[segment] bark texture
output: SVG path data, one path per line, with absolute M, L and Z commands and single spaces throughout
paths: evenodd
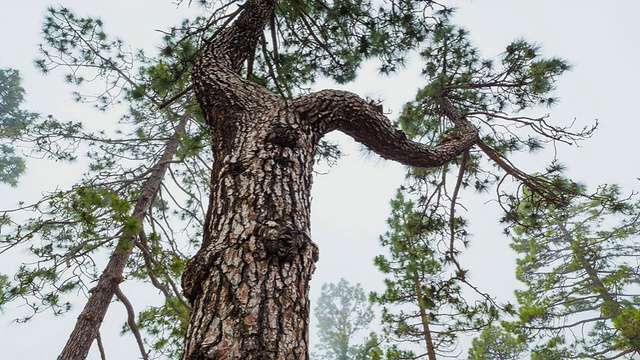
M 276 0 L 248 0 L 232 25 L 221 32 L 204 50 L 193 71 L 194 90 L 214 138 L 211 194 L 201 250 L 189 261 L 182 278 L 184 293 L 193 305 L 187 329 L 183 360 L 218 359 L 308 359 L 309 284 L 318 256 L 318 249 L 310 237 L 310 194 L 315 146 L 324 134 L 335 129 L 345 132 L 385 158 L 416 166 L 437 166 L 449 161 L 474 144 L 478 137 L 477 131 L 452 107 L 443 107 L 445 114 L 457 125 L 467 130 L 460 138 L 437 147 L 411 142 L 371 105 L 357 95 L 343 91 L 325 90 L 290 101 L 242 78 L 238 73 L 252 51 L 275 7 Z
M 90 290 L 90 295 L 84 308 L 78 317 L 75 326 L 57 360 L 77 360 L 86 358 L 93 342 L 98 337 L 100 327 L 119 284 L 124 281 L 123 271 L 132 252 L 136 241 L 136 236 L 123 236 L 119 241 L 99 279 L 95 287 Z M 180 142 L 180 136 L 183 132 L 191 115 L 187 114 L 182 116 L 173 136 L 169 139 L 161 157 L 151 170 L 149 177 L 140 189 L 140 195 L 136 201 L 133 212 L 131 216 L 142 223 L 160 187 L 165 174 Z

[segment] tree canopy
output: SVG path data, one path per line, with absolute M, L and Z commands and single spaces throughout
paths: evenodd
M 79 16 L 66 7 L 50 7 L 45 17 L 41 57 L 35 63 L 44 73 L 65 71 L 65 80 L 77 87 L 76 100 L 115 114 L 124 107 L 126 113 L 94 131 L 81 121 L 64 121 L 52 116 L 35 121 L 35 115 L 19 110 L 23 95 L 15 73 L 7 72 L 6 119 L 0 137 L 32 144 L 32 154 L 58 161 L 87 160 L 85 173 L 72 188 L 46 192 L 40 201 L 2 212 L 1 253 L 28 250 L 30 259 L 8 276 L 0 276 L 0 304 L 21 299 L 32 310 L 23 315 L 22 321 L 48 309 L 59 315 L 69 311 L 73 294 L 82 293 L 89 299 L 65 350 L 71 351 L 87 333 L 88 345 L 99 336 L 99 326 L 114 295 L 124 304 L 129 316 L 124 331 L 131 331 L 143 356 L 178 356 L 182 351 L 181 337 L 209 298 L 200 277 L 212 273 L 208 256 L 212 237 L 231 225 L 211 226 L 225 216 L 232 205 L 216 201 L 243 194 L 241 178 L 255 169 L 232 146 L 243 145 L 258 158 L 254 145 L 233 139 L 244 132 L 260 139 L 260 122 L 249 122 L 248 116 L 308 121 L 292 136 L 287 121 L 267 131 L 264 148 L 278 154 L 270 165 L 276 179 L 290 166 L 304 169 L 304 179 L 310 178 L 313 158 L 333 160 L 339 153 L 335 145 L 320 139 L 327 131 L 341 130 L 384 157 L 409 165 L 407 187 L 423 213 L 409 209 L 406 224 L 396 224 L 395 232 L 408 225 L 407 238 L 423 235 L 412 230 L 417 225 L 441 232 L 437 257 L 435 247 L 428 255 L 450 267 L 453 282 L 468 282 L 467 270 L 457 257 L 466 243 L 466 223 L 458 213 L 465 207 L 459 196 L 466 189 L 497 192 L 496 200 L 505 205 L 505 222 L 519 221 L 517 210 L 526 204 L 540 209 L 566 209 L 577 195 L 599 200 L 603 194 L 589 195 L 585 189 L 562 179 L 562 167 L 553 161 L 545 171 L 532 176 L 509 159 L 519 152 L 536 151 L 548 144 L 573 143 L 591 135 L 594 126 L 575 131 L 564 125 L 556 125 L 542 109 L 555 104 L 556 78 L 571 68 L 564 59 L 543 57 L 539 47 L 520 38 L 505 46 L 505 52 L 486 59 L 473 44 L 467 31 L 451 22 L 452 9 L 433 1 L 391 1 L 380 4 L 367 1 L 200 1 L 201 14 L 166 30 L 157 53 L 150 55 L 108 35 L 101 19 Z M 309 87 L 323 75 L 341 84 L 354 80 L 364 61 L 375 59 L 381 73 L 394 74 L 416 53 L 420 55 L 425 83 L 392 124 L 376 104 L 345 91 L 310 92 Z M 302 272 L 310 276 L 317 256 L 308 235 L 308 180 L 302 189 L 274 179 L 283 190 L 267 199 L 276 205 L 285 191 L 301 198 L 300 207 L 272 209 L 254 225 L 244 224 L 253 236 L 264 238 L 268 261 L 291 262 L 292 249 L 309 256 Z M 162 303 L 137 313 L 120 287 L 123 281 L 150 284 L 161 294 Z M 12 185 L 23 169 L 10 144 L 1 143 L 8 171 L 1 180 Z M 461 314 L 475 312 L 461 301 L 454 283 L 436 297 Z M 476 292 L 489 303 L 487 312 L 512 311 L 480 291 Z M 420 310 L 435 308 L 433 297 L 416 297 Z M 616 313 L 613 318 L 636 319 L 633 309 Z M 294 227 L 277 216 L 292 212 Z M 254 188 L 255 204 L 268 196 Z M 515 179 L 519 187 L 503 186 L 507 178 Z M 248 328 L 257 321 L 247 315 L 244 320 Z M 439 277 L 443 270 L 432 266 L 428 270 Z M 287 296 L 304 299 L 305 291 Z M 389 262 L 378 260 L 380 267 L 387 269 Z M 432 290 L 425 283 L 413 289 Z M 243 294 L 242 286 L 228 294 Z M 245 276 L 229 283 L 243 284 Z M 238 181 L 228 184 L 227 173 Z M 529 196 L 542 199 L 532 205 Z

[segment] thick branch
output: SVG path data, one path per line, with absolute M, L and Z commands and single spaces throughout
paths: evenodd
M 394 127 L 390 121 L 373 106 L 357 95 L 346 91 L 330 90 L 323 90 L 300 98 L 295 101 L 294 105 L 302 118 L 317 126 L 321 133 L 325 133 L 335 130 L 341 131 L 363 144 L 384 158 L 396 161 L 406 165 L 421 167 L 432 167 L 441 165 L 448 162 L 468 149 L 478 141 L 478 130 L 471 124 L 445 99 L 441 99 L 443 112 L 448 119 L 462 130 L 461 135 L 449 141 L 434 146 L 430 146 L 409 140 L 402 131 Z
M 218 34 L 204 50 L 201 56 L 195 64 L 192 76 L 194 85 L 194 89 L 201 108 L 205 110 L 205 118 L 209 124 L 214 124 L 216 116 L 233 116 L 241 112 L 255 113 L 267 104 L 277 100 L 277 96 L 264 88 L 244 78 L 239 75 L 243 65 L 248 59 L 250 54 L 255 51 L 257 42 L 262 36 L 262 32 L 273 12 L 276 0 L 248 0 L 242 7 L 243 9 L 233 23 Z
M 261 35 L 274 10 L 277 1 L 273 0 L 249 0 L 242 6 L 243 10 L 234 22 L 217 36 L 206 50 L 204 56 L 206 64 L 211 60 L 217 62 L 223 60 L 236 73 L 240 71 L 244 63 L 255 50 L 257 42 Z M 214 59 L 208 59 L 211 55 Z

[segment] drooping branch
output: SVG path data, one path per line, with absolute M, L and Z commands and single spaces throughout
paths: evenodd
M 443 97 L 441 101 L 443 114 L 457 127 L 461 130 L 460 135 L 449 141 L 434 146 L 430 146 L 409 140 L 402 131 L 394 127 L 392 123 L 373 106 L 357 95 L 346 91 L 330 90 L 323 90 L 300 98 L 294 101 L 294 106 L 301 116 L 309 122 L 316 125 L 322 134 L 335 130 L 343 132 L 369 148 L 384 158 L 396 161 L 406 165 L 421 167 L 432 167 L 441 165 L 451 160 L 471 147 L 479 140 L 478 129 L 469 122 Z
M 564 204 L 566 200 L 557 194 L 559 190 L 565 193 L 572 193 L 576 195 L 584 195 L 586 194 L 577 193 L 568 188 L 553 183 L 543 177 L 529 175 L 514 165 L 497 151 L 481 140 L 478 140 L 477 145 L 487 156 L 491 160 L 509 175 L 516 179 L 521 183 L 544 198 L 546 200 L 552 203 L 560 205 Z

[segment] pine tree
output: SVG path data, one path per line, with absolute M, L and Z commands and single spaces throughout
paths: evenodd
M 99 19 L 81 18 L 64 8 L 51 8 L 45 19 L 42 58 L 36 62 L 46 73 L 62 67 L 68 71 L 65 80 L 81 88 L 92 79 L 104 81 L 103 91 L 97 94 L 77 93 L 77 99 L 107 111 L 124 102 L 129 108 L 117 131 L 86 132 L 81 124 L 48 118 L 25 131 L 25 141 L 38 139 L 34 151 L 60 161 L 76 159 L 78 146 L 88 146 L 89 169 L 77 186 L 48 194 L 39 202 L 18 210 L 34 210 L 41 215 L 13 225 L 2 239 L 3 250 L 24 245 L 37 259 L 37 266 L 21 266 L 8 288 L 10 298 L 24 298 L 36 313 L 49 308 L 58 313 L 69 309 L 63 296 L 80 289 L 90 298 L 60 359 L 83 358 L 98 335 L 100 324 L 114 294 L 127 304 L 118 283 L 132 278 L 153 284 L 165 297 L 166 305 L 142 313 L 127 324 L 141 345 L 142 357 L 148 356 L 137 328 L 147 329 L 156 350 L 178 357 L 176 338 L 186 335 L 182 359 L 227 358 L 247 359 L 308 358 L 309 282 L 317 256 L 317 246 L 310 240 L 309 210 L 312 167 L 317 154 L 335 156 L 335 146 L 322 141 L 324 134 L 339 129 L 385 158 L 413 166 L 414 175 L 451 171 L 456 164 L 462 169 L 477 169 L 461 182 L 481 188 L 498 183 L 501 176 L 511 175 L 544 197 L 556 196 L 546 178 L 526 175 L 506 160 L 506 156 L 519 150 L 540 148 L 545 140 L 573 142 L 590 134 L 590 130 L 577 133 L 549 124 L 544 117 L 519 115 L 534 106 L 553 104 L 554 79 L 569 68 L 562 59 L 541 59 L 537 48 L 521 40 L 509 45 L 498 66 L 479 57 L 463 30 L 448 23 L 452 10 L 432 1 L 395 0 L 379 6 L 370 1 L 322 1 L 228 0 L 200 3 L 210 12 L 168 30 L 156 57 L 129 51 L 123 40 L 108 38 Z M 394 73 L 414 51 L 422 51 L 427 84 L 406 107 L 398 129 L 378 108 L 354 93 L 332 90 L 309 93 L 304 89 L 321 75 L 342 83 L 352 81 L 364 59 L 378 59 L 381 72 Z M 92 257 L 106 253 L 114 260 L 101 273 Z M 519 124 L 542 139 L 510 133 L 509 124 Z M 170 228 L 175 220 L 182 229 L 198 229 L 181 238 Z M 184 298 L 175 281 L 181 275 Z M 90 292 L 87 284 L 97 280 L 99 285 Z M 165 327 L 170 336 L 159 335 Z M 158 313 L 167 317 L 153 321 Z M 200 202 L 209 195 L 209 205 Z M 136 317 L 129 305 L 130 319 Z
M 517 292 L 519 322 L 510 323 L 509 328 L 537 345 L 531 350 L 535 359 L 587 357 L 597 359 L 633 358 L 640 354 L 638 315 L 639 314 L 637 288 L 640 281 L 640 269 L 635 258 L 640 250 L 638 239 L 640 232 L 640 201 L 622 198 L 621 191 L 616 185 L 600 187 L 597 199 L 589 200 L 573 198 L 567 206 L 540 206 L 541 199 L 533 194 L 527 194 L 528 200 L 520 202 L 513 209 L 512 248 L 519 254 L 517 276 L 527 287 Z
M 472 346 L 469 350 L 468 356 L 468 360 L 518 360 L 522 359 L 524 354 L 527 349 L 527 345 L 519 340 L 515 337 L 507 332 L 502 327 L 492 326 L 482 331 L 480 335 L 473 339 Z
M 395 199 L 391 201 L 391 214 L 388 220 L 389 230 L 379 240 L 389 254 L 376 257 L 374 263 L 387 277 L 385 281 L 386 288 L 384 292 L 372 294 L 372 301 L 383 305 L 382 320 L 385 331 L 389 336 L 391 342 L 417 344 L 425 352 L 416 354 L 409 352 L 400 358 L 426 358 L 433 360 L 439 355 L 451 353 L 456 347 L 459 333 L 477 331 L 497 317 L 497 310 L 494 305 L 479 301 L 474 303 L 468 302 L 462 292 L 466 279 L 466 273 L 457 269 L 452 263 L 450 252 L 440 245 L 449 240 L 447 220 L 431 208 L 420 206 L 405 197 L 403 191 L 399 190 Z M 458 219 L 455 231 L 459 234 L 464 233 L 464 220 Z
M 118 114 L 118 104 L 125 101 L 129 107 L 125 115 L 95 132 L 86 131 L 86 123 L 60 120 L 53 116 L 43 117 L 24 126 L 18 139 L 32 146 L 31 155 L 59 161 L 73 162 L 85 151 L 88 167 L 82 179 L 70 189 L 61 189 L 48 193 L 38 202 L 3 212 L 2 252 L 27 248 L 33 261 L 27 261 L 6 281 L 4 297 L 7 301 L 21 299 L 32 310 L 17 321 L 26 321 L 36 314 L 48 310 L 57 315 L 70 311 L 73 294 L 86 293 L 88 300 L 60 358 L 85 358 L 94 340 L 99 339 L 99 327 L 115 295 L 126 307 L 129 319 L 124 330 L 133 332 L 144 358 L 154 351 L 176 357 L 181 348 L 178 343 L 183 337 L 189 306 L 179 289 L 179 278 L 187 258 L 179 249 L 199 243 L 204 213 L 200 199 L 208 181 L 210 158 L 205 150 L 210 141 L 207 133 L 198 121 L 198 111 L 192 97 L 180 99 L 161 109 L 157 109 L 163 101 L 180 92 L 188 75 L 185 59 L 194 56 L 191 42 L 174 43 L 176 37 L 184 35 L 191 23 L 182 23 L 186 28 L 165 39 L 166 47 L 180 47 L 180 55 L 168 57 L 162 53 L 155 58 L 130 53 L 122 40 L 109 38 L 100 19 L 77 17 L 70 9 L 48 8 L 43 29 L 45 43 L 40 46 L 42 56 L 35 64 L 45 73 L 67 69 L 64 80 L 78 87 L 75 100 Z M 148 282 L 162 294 L 164 305 L 149 307 L 137 314 L 120 286 L 124 280 Z M 150 349 L 146 350 L 140 328 L 145 329 Z M 97 88 L 94 83 L 102 83 L 104 91 L 97 94 L 88 92 Z M 134 74 L 130 65 L 138 60 L 139 74 Z M 26 213 L 30 217 L 19 222 L 12 219 Z M 110 259 L 105 265 L 96 260 L 106 256 Z
M 344 278 L 336 284 L 331 283 L 323 285 L 314 311 L 318 322 L 318 332 L 319 342 L 316 346 L 321 353 L 314 354 L 314 358 L 336 360 L 342 360 L 355 359 L 361 347 L 354 343 L 354 338 L 358 332 L 367 328 L 373 319 L 374 315 L 367 297 L 360 284 L 352 286 Z

